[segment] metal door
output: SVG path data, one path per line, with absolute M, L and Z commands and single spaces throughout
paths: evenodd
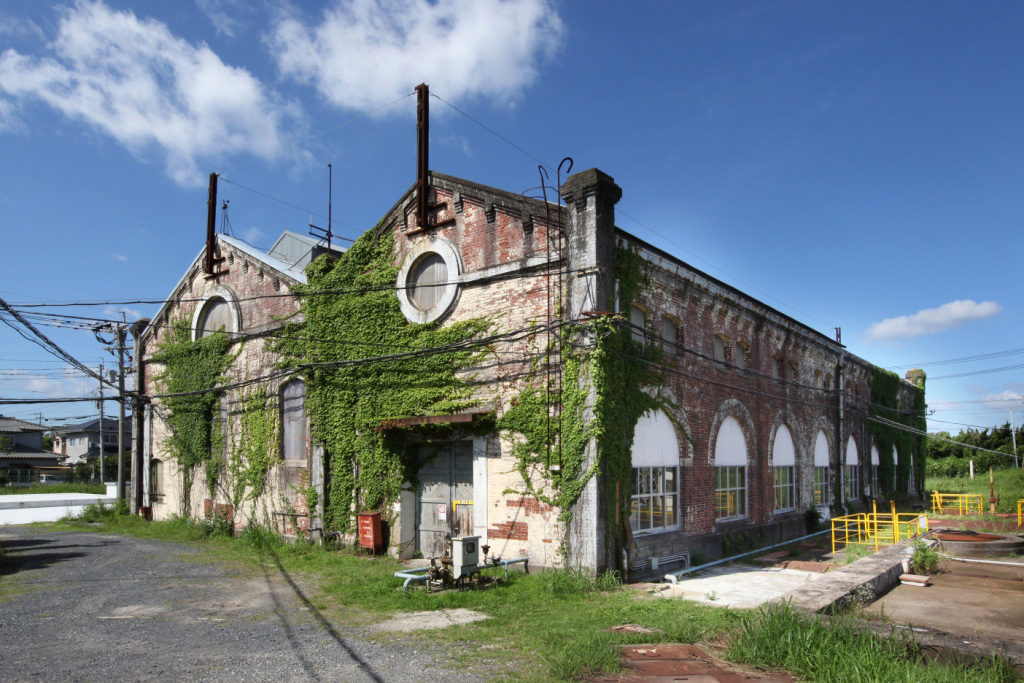
M 424 557 L 437 557 L 444 554 L 446 534 L 450 534 L 455 537 L 473 534 L 472 513 L 473 506 L 472 463 L 473 450 L 471 440 L 424 445 L 419 448 L 419 456 L 422 463 L 419 473 L 419 483 L 417 495 L 417 548 Z

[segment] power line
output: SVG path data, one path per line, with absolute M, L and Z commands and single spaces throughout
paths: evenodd
M 37 344 L 45 349 L 49 348 L 54 355 L 64 359 L 88 375 L 110 386 L 115 386 L 76 359 L 39 331 L 17 311 L 10 307 L 7 302 L 0 298 L 0 306 L 35 335 L 39 340 L 32 339 L 26 335 L 4 318 L 0 317 L 2 321 L 25 338 Z
M 920 363 L 909 365 L 900 365 L 888 366 L 889 369 L 917 368 L 922 367 L 953 364 L 983 360 L 987 360 L 1014 355 L 1018 355 L 1024 353 L 1024 348 L 1014 349 L 987 353 L 955 358 Z

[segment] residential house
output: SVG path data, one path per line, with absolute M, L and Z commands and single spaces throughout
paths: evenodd
M 446 535 L 478 535 L 499 556 L 529 555 L 531 563 L 598 571 L 678 567 L 692 552 L 717 558 L 740 543 L 756 546 L 804 535 L 807 510 L 862 510 L 872 496 L 921 490 L 923 463 L 921 439 L 894 438 L 888 419 L 913 425 L 923 409 L 923 372 L 899 379 L 848 353 L 841 343 L 615 226 L 615 207 L 623 192 L 606 173 L 593 169 L 572 175 L 544 198 L 530 198 L 434 172 L 406 192 L 377 225 L 345 253 L 329 252 L 305 271 L 223 235 L 208 247 L 222 270 L 204 273 L 202 253 L 141 337 L 138 372 L 150 401 L 139 419 L 139 465 L 147 482 L 137 499 L 158 518 L 180 513 L 229 515 L 239 524 L 262 519 L 293 533 L 353 530 L 353 515 L 367 507 L 383 514 L 390 551 L 402 557 L 439 555 Z M 194 342 L 223 330 L 231 343 L 220 351 L 227 364 L 213 392 L 169 391 L 175 323 Z M 185 404 L 176 399 L 209 395 L 205 454 L 184 450 Z
M 43 448 L 42 443 L 43 433 L 49 429 L 42 425 L 0 415 L 0 469 L 27 470 L 42 467 L 52 467 L 59 464 L 61 457 Z
M 83 464 L 97 458 L 100 452 L 101 437 L 100 432 L 100 419 L 96 418 L 82 423 L 54 428 L 52 450 L 64 457 L 63 464 L 70 465 Z M 116 456 L 118 452 L 118 419 L 104 417 L 102 424 L 102 450 L 105 456 Z M 131 421 L 127 418 L 124 424 L 123 442 L 126 453 L 131 448 Z

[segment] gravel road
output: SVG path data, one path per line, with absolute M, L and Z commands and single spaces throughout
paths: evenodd
M 236 573 L 207 558 L 202 551 L 180 544 L 98 533 L 41 532 L 31 527 L 0 527 L 0 545 L 6 553 L 0 568 L 0 678 L 6 681 L 93 681 L 134 680 L 241 681 L 468 682 L 482 680 L 469 673 L 446 670 L 447 649 L 387 638 L 375 643 L 367 633 L 342 624 L 333 624 L 310 601 L 301 582 L 270 565 L 262 576 Z

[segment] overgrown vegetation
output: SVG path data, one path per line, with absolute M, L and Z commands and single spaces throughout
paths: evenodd
M 168 445 L 171 457 L 176 461 L 182 480 L 181 510 L 186 517 L 191 515 L 191 493 L 197 470 L 205 471 L 207 488 L 213 498 L 224 463 L 221 453 L 224 437 L 219 427 L 220 394 L 210 390 L 224 380 L 223 376 L 234 358 L 231 352 L 232 341 L 222 332 L 192 341 L 189 322 L 183 319 L 173 323 L 152 361 L 163 365 L 163 370 L 157 377 L 165 392 L 170 395 L 163 399 L 167 412 L 165 418 L 172 434 Z
M 394 262 L 392 233 L 379 227 L 365 234 L 336 260 L 320 258 L 307 269 L 308 285 L 296 288 L 305 322 L 288 324 L 285 341 L 276 347 L 285 356 L 284 366 L 303 370 L 307 381 L 307 404 L 315 441 L 325 447 L 329 483 L 324 516 L 325 528 L 351 531 L 354 512 L 364 509 L 380 510 L 388 522 L 404 481 L 415 482 L 420 459 L 412 448 L 421 441 L 452 439 L 454 431 L 445 427 L 403 429 L 399 417 L 442 415 L 481 406 L 476 373 L 490 351 L 476 342 L 498 327 L 494 319 L 477 318 L 446 325 L 408 323 L 392 288 L 399 272 Z M 525 486 L 522 492 L 559 508 L 564 522 L 589 479 L 602 473 L 609 502 L 607 539 L 623 543 L 631 491 L 631 444 L 635 423 L 644 412 L 665 402 L 653 391 L 661 380 L 640 357 L 660 353 L 660 349 L 646 348 L 615 320 L 600 320 L 585 327 L 559 329 L 562 417 L 559 429 L 551 429 L 553 398 L 544 384 L 547 375 L 540 359 L 528 366 L 507 411 L 475 422 L 473 429 L 481 433 L 506 432 Z M 621 248 L 615 255 L 621 310 L 627 310 L 644 279 L 639 256 Z M 595 441 L 600 458 L 588 461 L 587 445 Z M 583 411 L 592 399 L 594 419 L 586 420 Z
M 379 225 L 362 236 L 337 260 L 322 256 L 307 268 L 307 285 L 294 287 L 306 322 L 288 324 L 284 336 L 289 338 L 277 347 L 284 354 L 286 367 L 304 367 L 307 390 L 306 407 L 311 419 L 313 439 L 325 448 L 330 485 L 324 508 L 324 527 L 348 532 L 354 525 L 353 513 L 365 509 L 380 510 L 388 521 L 393 514 L 391 503 L 397 499 L 404 481 L 416 481 L 418 466 L 405 431 L 394 420 L 402 417 L 449 414 L 472 407 L 472 378 L 461 374 L 486 352 L 464 347 L 464 343 L 482 335 L 492 324 L 484 319 L 467 320 L 443 327 L 436 323 L 414 324 L 406 321 L 393 288 L 399 270 L 393 263 L 393 235 Z M 418 428 L 419 439 L 430 431 Z
M 912 544 L 913 552 L 911 560 L 912 571 L 916 574 L 923 575 L 930 575 L 938 572 L 939 558 L 938 553 L 924 541 L 919 538 L 914 540 Z
M 990 490 L 988 471 L 977 473 L 973 480 L 966 476 L 958 477 L 929 477 L 925 483 L 925 493 L 929 495 L 933 491 L 937 490 L 943 493 L 958 493 L 981 494 L 983 498 L 983 508 L 987 513 Z M 994 471 L 995 492 L 1000 497 L 996 507 L 997 513 L 1016 513 L 1017 499 L 1024 499 L 1024 471 L 1017 469 L 1004 469 Z
M 948 432 L 937 432 L 934 438 L 928 439 L 927 477 L 969 477 L 970 461 L 974 462 L 975 473 L 987 472 L 991 466 L 998 470 L 1015 467 L 1015 461 L 1013 456 L 1014 434 L 1009 422 L 991 429 L 967 429 L 952 437 Z M 1024 427 L 1016 430 L 1016 440 L 1019 445 L 1024 445 Z M 974 450 L 971 446 L 983 448 L 993 452 Z
M 960 683 L 967 680 L 983 683 L 1006 683 L 1019 680 L 1018 674 L 1004 660 L 994 658 L 981 666 L 958 662 L 948 666 L 928 663 L 922 649 L 908 632 L 894 629 L 887 638 L 880 638 L 845 619 L 830 619 L 800 614 L 787 605 L 778 605 L 742 616 L 742 625 L 734 634 L 727 654 L 730 659 L 760 667 L 790 671 L 799 678 L 820 683 L 886 682 L 901 683 Z
M 430 595 L 423 590 L 397 591 L 402 582 L 392 574 L 403 566 L 387 556 L 369 560 L 348 550 L 331 551 L 307 542 L 287 543 L 265 526 L 253 523 L 234 537 L 212 533 L 207 525 L 183 518 L 150 523 L 133 516 L 116 514 L 105 507 L 100 526 L 86 528 L 103 532 L 125 532 L 148 538 L 200 543 L 210 558 L 228 562 L 240 572 L 285 572 L 293 577 L 316 576 L 319 593 L 308 596 L 327 621 L 365 624 L 379 621 L 396 612 L 468 608 L 486 613 L 491 619 L 430 632 L 430 641 L 455 643 L 473 652 L 474 662 L 484 657 L 502 679 L 534 683 L 578 680 L 583 676 L 618 670 L 618 649 L 621 644 L 655 642 L 702 644 L 712 651 L 718 643 L 728 642 L 727 658 L 766 670 L 787 670 L 810 682 L 889 681 L 938 682 L 967 680 L 1000 683 L 1018 680 L 1004 661 L 993 659 L 987 666 L 973 667 L 963 664 L 945 666 L 927 662 L 908 632 L 894 630 L 889 638 L 878 638 L 845 619 L 801 616 L 784 605 L 759 612 L 743 612 L 689 601 L 652 598 L 620 585 L 614 573 L 595 578 L 564 570 L 527 574 L 513 569 L 508 580 L 483 590 L 449 591 Z M 623 624 L 638 624 L 650 632 L 608 631 Z M 83 529 L 80 522 L 65 521 L 56 528 Z M 500 577 L 501 569 L 489 571 Z
M 908 483 L 913 483 L 912 490 L 918 491 L 924 480 L 925 463 L 927 450 L 927 437 L 902 429 L 898 426 L 868 420 L 867 428 L 879 453 L 879 482 L 885 491 L 892 495 L 894 480 L 896 492 L 908 491 Z M 925 373 L 917 370 L 913 378 L 916 387 L 911 406 L 900 407 L 898 398 L 900 387 L 905 385 L 896 373 L 874 366 L 870 380 L 871 415 L 926 433 L 927 427 L 925 397 Z M 894 446 L 898 456 L 898 464 L 893 459 Z

